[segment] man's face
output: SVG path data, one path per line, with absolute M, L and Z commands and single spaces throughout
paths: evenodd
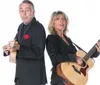
M 33 10 L 31 5 L 27 3 L 22 3 L 19 8 L 19 10 L 20 16 L 24 24 L 29 24 L 34 16 L 34 10 Z

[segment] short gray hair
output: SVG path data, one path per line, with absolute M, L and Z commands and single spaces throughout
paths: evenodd
M 33 10 L 35 10 L 34 4 L 29 0 L 23 0 L 20 5 L 24 3 L 27 3 L 31 5 Z

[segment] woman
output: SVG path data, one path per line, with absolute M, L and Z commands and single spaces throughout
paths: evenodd
M 66 83 L 68 82 L 64 80 L 64 79 L 57 75 L 56 69 L 57 65 L 63 62 L 69 61 L 70 62 L 76 62 L 80 65 L 84 64 L 83 63 L 82 58 L 79 58 L 81 57 L 75 55 L 77 50 L 76 49 L 74 45 L 73 45 L 71 40 L 68 36 L 64 35 L 67 33 L 65 32 L 69 30 L 67 28 L 68 22 L 68 18 L 65 14 L 65 13 L 61 11 L 56 11 L 58 12 L 55 12 L 52 14 L 50 22 L 48 27 L 50 34 L 49 36 L 48 34 L 46 41 L 46 45 L 47 51 L 49 55 L 53 66 L 52 71 L 51 81 L 51 85 L 64 85 L 65 81 Z M 97 50 L 91 57 L 91 58 L 96 57 L 99 55 L 100 51 L 100 43 L 98 42 L 96 46 Z

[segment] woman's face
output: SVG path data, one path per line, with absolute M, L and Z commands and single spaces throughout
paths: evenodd
M 63 31 L 66 27 L 66 21 L 63 15 L 60 14 L 58 15 L 54 18 L 53 26 L 55 29 L 55 31 L 60 32 L 60 31 L 63 32 Z

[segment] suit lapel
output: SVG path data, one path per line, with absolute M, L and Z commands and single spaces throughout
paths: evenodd
M 24 24 L 22 23 L 19 29 L 19 31 L 18 35 L 19 33 L 18 38 L 19 42 L 21 42 L 21 35 L 22 29 Z
M 57 36 L 60 42 L 64 44 L 65 46 L 69 46 L 68 45 L 57 33 Z M 67 41 L 67 38 L 64 34 L 64 36 Z

